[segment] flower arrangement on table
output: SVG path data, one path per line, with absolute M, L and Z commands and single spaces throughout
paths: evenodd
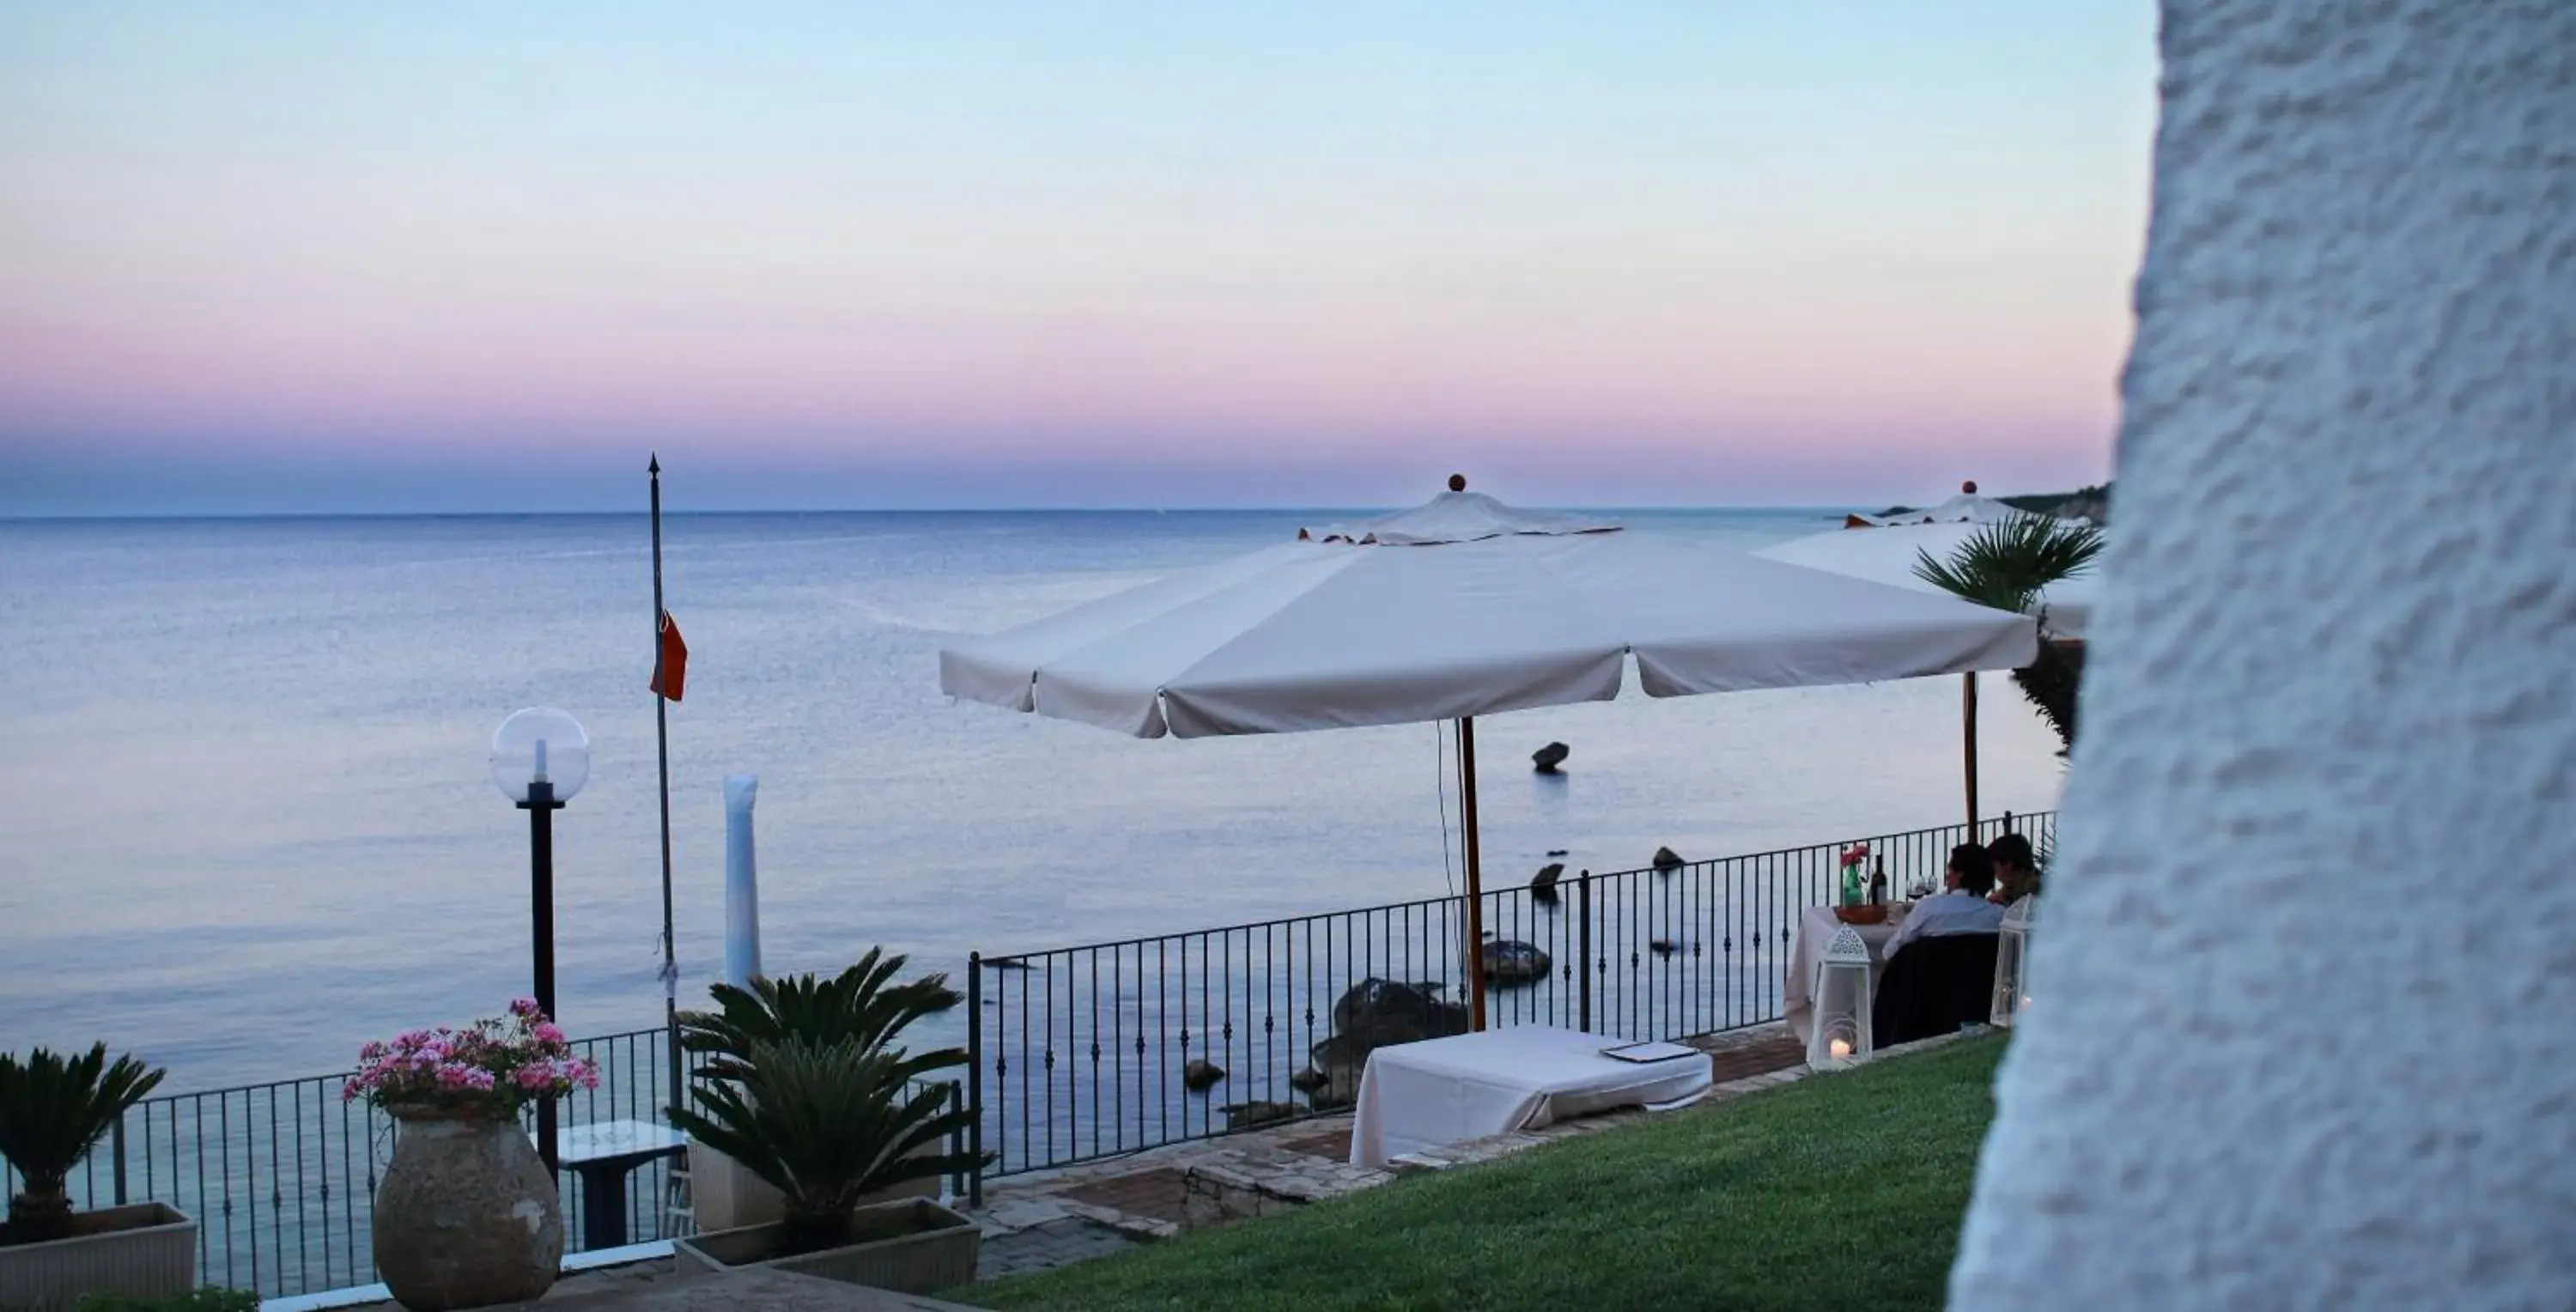
M 344 1084 L 343 1102 L 364 1099 L 373 1106 L 399 1113 L 505 1119 L 532 1102 L 599 1086 L 598 1068 L 588 1059 L 574 1055 L 567 1037 L 529 997 L 514 1001 L 504 1016 L 480 1020 L 462 1029 L 447 1027 L 406 1032 L 387 1043 L 370 1042 L 361 1048 L 359 1068 Z
M 1871 849 L 1867 843 L 1855 843 L 1842 850 L 1839 857 L 1840 875 L 1840 894 L 1836 908 L 1837 917 L 1846 923 L 1876 923 L 1885 919 L 1886 908 L 1872 900 L 1875 879 L 1863 872 L 1870 859 Z

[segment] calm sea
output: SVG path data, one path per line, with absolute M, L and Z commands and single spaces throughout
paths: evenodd
M 640 515 L 0 523 L 0 1048 L 105 1042 L 172 1067 L 172 1091 L 340 1070 L 365 1038 L 490 1012 L 528 986 L 526 824 L 484 775 L 489 735 L 509 710 L 546 703 L 578 715 L 595 745 L 590 784 L 558 821 L 559 1009 L 576 1034 L 645 1027 L 661 1020 L 649 553 Z M 1435 895 L 1452 888 L 1435 732 L 1430 725 L 1229 740 L 1145 742 L 944 699 L 934 653 L 945 636 L 996 630 L 1185 566 L 1280 541 L 1323 515 L 1276 513 L 678 515 L 665 523 L 670 602 L 692 648 L 687 698 L 670 712 L 679 952 L 687 999 L 721 968 L 724 774 L 757 772 L 764 950 L 770 970 L 837 968 L 874 943 L 956 970 L 970 949 L 1009 952 Z M 1950 822 L 1959 810 L 1958 686 L 1952 679 L 1612 704 L 1500 716 L 1480 723 L 1489 880 L 1520 880 L 1555 847 L 1593 869 L 1633 868 L 1666 843 L 1694 859 Z M 2061 771 L 2046 727 L 2000 687 L 1984 700 L 1984 785 L 1989 811 L 2052 806 Z M 1833 526 L 1825 513 L 1711 511 L 1629 514 L 1632 525 L 1750 547 Z M 1568 778 L 1541 786 L 1526 754 L 1553 738 L 1573 745 Z

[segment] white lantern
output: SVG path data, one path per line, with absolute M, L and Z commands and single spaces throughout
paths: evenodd
M 1854 927 L 1842 925 L 1818 961 L 1812 993 L 1814 1022 L 1807 1053 L 1809 1065 L 1819 1068 L 1838 1068 L 1859 1060 L 1871 1051 L 1872 961 L 1867 944 Z
M 2029 1004 L 2026 979 L 2028 933 L 2036 914 L 2036 895 L 2027 895 L 2013 902 L 2002 917 L 1999 929 L 1990 1023 L 1998 1027 L 2012 1027 L 2017 1014 Z

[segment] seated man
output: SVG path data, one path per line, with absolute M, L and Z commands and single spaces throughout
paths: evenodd
M 1886 949 L 1873 1008 L 1873 1043 L 1882 1047 L 1953 1032 L 1962 1025 L 1987 1019 L 2000 925 L 2005 908 L 1987 899 L 1994 885 L 1993 866 L 1986 851 L 1972 844 L 1954 848 L 1946 873 L 1947 892 L 1915 902 Z
M 2033 850 L 2027 839 L 2016 833 L 2005 833 L 1986 848 L 1992 862 L 1996 886 L 1989 899 L 1998 905 L 2008 906 L 2026 896 L 2036 895 L 2040 890 L 2040 876 L 2036 868 Z
M 1902 947 L 1918 938 L 1973 934 L 1995 934 L 2000 930 L 2003 908 L 1987 899 L 1995 884 L 1995 867 L 1987 850 L 1971 843 L 1953 848 L 1945 873 L 1945 893 L 1914 902 L 1884 951 L 1883 959 L 1892 960 Z

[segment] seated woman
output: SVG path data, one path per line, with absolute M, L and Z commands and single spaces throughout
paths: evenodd
M 1989 899 L 1999 905 L 2008 906 L 2024 897 L 2039 894 L 2040 876 L 2035 864 L 2033 849 L 2027 839 L 2016 833 L 2005 833 L 1986 848 L 1992 863 L 1996 886 Z

